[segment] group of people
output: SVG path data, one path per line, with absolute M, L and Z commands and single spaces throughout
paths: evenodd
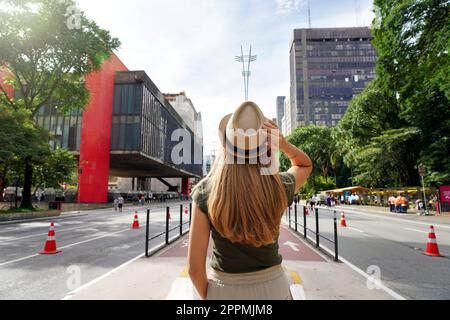
M 406 197 L 402 194 L 400 194 L 396 196 L 392 195 L 389 196 L 388 201 L 390 209 L 390 212 L 395 213 L 402 213 L 406 214 L 407 213 L 408 205 L 408 201 Z
M 120 197 L 114 199 L 114 206 L 116 213 L 117 211 L 122 212 L 123 210 L 124 198 L 122 196 L 118 196 Z

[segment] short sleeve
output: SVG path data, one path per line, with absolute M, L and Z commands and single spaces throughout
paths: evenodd
M 206 214 L 208 214 L 208 206 L 207 201 L 208 203 L 208 197 L 209 193 L 207 189 L 207 179 L 203 179 L 203 180 L 199 182 L 197 186 L 195 187 L 191 196 L 192 198 L 194 203 Z
M 285 188 L 288 201 L 288 205 L 292 204 L 294 200 L 296 183 L 295 178 L 291 173 L 285 172 L 284 173 L 280 173 L 280 177 L 283 184 Z

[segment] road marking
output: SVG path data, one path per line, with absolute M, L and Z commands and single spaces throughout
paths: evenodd
M 339 260 L 348 266 L 353 270 L 361 275 L 368 280 L 373 281 L 372 277 L 362 270 L 345 259 L 340 256 L 339 255 Z M 383 284 L 379 282 L 379 288 L 397 300 L 408 300 L 393 290 L 387 287 Z M 319 244 L 322 249 L 326 251 L 330 254 L 334 256 L 334 252 L 321 244 Z M 308 237 L 311 241 L 315 240 L 309 236 Z
M 288 241 L 286 242 L 282 245 L 290 247 L 293 251 L 298 252 L 299 252 L 299 249 L 296 247 L 299 246 L 295 243 Z
M 403 218 L 395 218 L 391 217 L 383 216 L 380 214 L 376 214 L 370 213 L 351 210 L 346 209 L 345 211 L 357 214 L 374 218 L 379 218 L 387 220 L 395 221 L 399 222 L 400 221 L 413 224 L 419 225 L 423 225 L 428 227 L 431 225 L 435 225 L 433 226 L 443 228 L 447 229 L 450 229 L 450 226 L 448 225 L 436 224 L 432 221 L 428 222 L 421 222 L 417 221 L 407 220 Z
M 43 236 L 47 235 L 47 232 L 43 233 L 41 233 L 27 236 L 9 239 L 1 240 L 2 242 L 1 241 L 0 245 L 4 245 L 6 243 L 18 240 L 21 240 L 30 238 Z M 64 229 L 56 229 L 56 232 L 59 233 L 67 231 L 75 230 L 79 229 L 86 228 L 86 226 L 82 226 L 80 227 Z M 1 239 L 1 236 L 0 238 Z
M 429 232 L 420 230 L 409 228 L 405 228 L 405 230 L 407 230 L 421 233 L 428 234 L 428 233 Z
M 109 233 L 105 235 L 88 239 L 86 240 L 75 243 L 61 247 L 57 248 L 60 249 L 66 249 L 74 246 L 93 241 L 97 240 L 102 238 L 109 237 L 116 234 L 122 233 L 131 229 L 128 228 L 123 230 L 112 233 Z M 36 254 L 28 256 L 9 261 L 1 263 L 0 262 L 0 267 L 25 260 L 38 256 L 40 256 L 40 254 Z
M 302 283 L 302 279 L 299 274 L 295 271 L 291 271 L 290 273 L 291 277 L 293 280 L 295 284 L 297 284 L 301 285 Z
M 358 273 L 368 280 L 373 280 L 372 277 L 362 270 L 345 259 L 340 256 L 339 255 L 339 260 Z M 385 286 L 384 284 L 380 283 L 379 288 L 394 298 L 398 300 L 406 300 L 406 298 L 405 298 L 393 290 Z M 319 245 L 323 250 L 329 252 L 327 253 L 334 257 L 335 253 L 334 252 L 320 243 Z M 311 236 L 307 235 L 307 237 L 310 241 L 315 242 L 315 240 Z M 297 237 L 299 236 L 294 233 L 293 234 Z
M 139 259 L 144 257 L 146 253 L 143 253 L 134 258 L 133 258 L 113 269 L 85 284 L 70 292 L 60 300 L 69 300 L 77 293 L 96 283 L 112 274 L 121 269 L 138 260 Z M 154 247 L 148 250 L 151 252 L 153 250 L 164 246 L 164 244 L 160 245 Z
M 366 233 L 364 231 L 353 227 L 347 227 L 347 228 L 361 233 Z
M 140 255 L 134 258 L 111 270 L 99 277 L 81 286 L 65 295 L 61 300 L 70 300 L 75 294 L 88 287 L 96 283 L 128 265 L 137 260 L 143 257 L 144 257 L 145 254 L 140 254 Z

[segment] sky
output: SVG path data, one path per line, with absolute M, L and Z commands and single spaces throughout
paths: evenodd
M 276 118 L 276 97 L 289 95 L 289 50 L 294 28 L 308 28 L 307 0 L 86 0 L 76 0 L 87 17 L 96 21 L 98 25 L 110 31 L 113 36 L 119 38 L 122 44 L 116 54 L 130 70 L 144 70 L 163 93 L 176 93 L 184 91 L 192 101 L 197 111 L 202 113 L 203 121 L 205 155 L 218 148 L 218 124 L 224 116 L 234 111 L 245 100 L 242 73 L 242 64 L 235 63 L 235 56 L 240 54 L 241 44 L 247 52 L 251 44 L 253 53 L 259 57 L 251 68 L 252 74 L 249 87 L 249 100 L 256 102 L 268 118 Z M 310 0 L 312 28 L 369 26 L 374 16 L 372 0 Z

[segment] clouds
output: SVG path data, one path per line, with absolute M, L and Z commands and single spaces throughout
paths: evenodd
M 276 9 L 276 14 L 283 15 L 289 14 L 300 9 L 301 6 L 307 3 L 307 0 L 275 0 L 277 6 Z

